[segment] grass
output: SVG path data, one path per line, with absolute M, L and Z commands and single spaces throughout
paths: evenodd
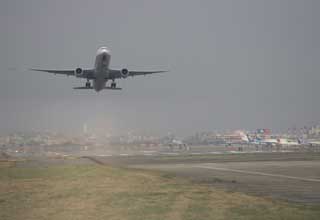
M 135 220 L 144 219 L 170 219 L 174 220 L 183 219 L 191 220 L 212 219 L 320 219 L 320 207 L 294 204 L 269 199 L 250 196 L 244 194 L 227 192 L 203 185 L 199 185 L 180 179 L 155 172 L 117 168 L 98 165 L 73 165 L 53 166 L 46 168 L 22 168 L 0 165 L 0 220 L 7 220 L 21 219 L 25 220 L 52 219 L 78 219 L 131 219 Z

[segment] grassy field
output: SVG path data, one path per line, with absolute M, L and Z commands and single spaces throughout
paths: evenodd
M 28 220 L 57 219 L 61 220 L 66 219 L 138 219 L 171 219 L 175 220 L 182 219 L 269 219 L 320 219 L 320 207 L 294 204 L 237 193 L 227 192 L 203 185 L 194 184 L 170 175 L 154 172 L 111 167 L 91 164 L 65 165 L 61 166 L 57 165 L 44 168 L 31 167 L 25 168 L 12 166 L 8 163 L 0 163 L 0 220 L 7 220 L 21 219 Z

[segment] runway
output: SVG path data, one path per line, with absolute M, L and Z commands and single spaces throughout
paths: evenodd
M 230 191 L 238 191 L 250 194 L 259 195 L 298 202 L 309 203 L 320 203 L 320 161 L 252 161 L 248 162 L 223 162 L 219 163 L 171 164 L 134 165 L 130 167 L 164 171 L 175 175 L 179 177 L 183 177 L 195 182 L 202 184 L 210 185 Z
M 278 153 L 238 153 L 200 154 L 178 155 L 146 156 L 132 156 L 94 157 L 105 164 L 115 165 L 141 169 L 155 170 L 170 174 L 179 178 L 185 178 L 193 182 L 207 185 L 229 191 L 238 192 L 242 192 L 255 195 L 274 198 L 303 203 L 320 203 L 320 154 L 314 153 Z
M 232 172 L 240 173 L 244 174 L 257 175 L 273 177 L 285 178 L 290 179 L 305 181 L 312 182 L 320 182 L 320 179 L 304 178 L 292 176 L 285 175 L 273 174 L 261 172 L 248 171 L 235 169 L 231 169 L 218 167 L 215 167 L 209 166 L 213 164 L 202 164 L 204 165 L 195 166 L 193 167 L 200 168 L 216 170 Z

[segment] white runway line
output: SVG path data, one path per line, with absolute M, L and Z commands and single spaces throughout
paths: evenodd
M 315 182 L 320 182 L 320 179 L 307 178 L 291 176 L 283 175 L 279 174 L 263 173 L 264 172 L 248 171 L 235 169 L 223 168 L 207 166 L 203 165 L 204 166 L 193 166 L 191 167 L 199 168 L 216 170 L 220 171 L 224 171 L 240 173 L 247 174 L 264 176 L 275 177 L 290 179 L 298 180 L 302 181 Z
M 246 153 L 247 152 L 241 151 L 227 151 L 227 153 L 236 154 Z
M 120 156 L 129 156 L 129 154 L 120 154 Z
M 223 152 L 219 152 L 213 151 L 215 152 L 208 152 L 211 154 L 223 154 Z
M 141 151 L 139 152 L 146 153 L 151 153 L 149 154 L 154 153 L 159 153 L 156 151 Z
M 179 153 L 160 153 L 163 155 L 179 155 Z

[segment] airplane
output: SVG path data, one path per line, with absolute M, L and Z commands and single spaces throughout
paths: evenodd
M 310 139 L 307 140 L 302 138 L 299 138 L 298 141 L 299 144 L 303 145 L 316 146 L 320 146 L 320 140 L 316 140 Z
M 247 135 L 248 143 L 250 143 L 255 145 L 259 145 L 276 146 L 298 146 L 302 144 L 302 141 L 299 139 L 297 139 L 297 141 L 290 140 L 285 138 L 280 138 L 274 139 L 276 138 L 270 138 L 262 139 L 257 137 L 253 139 L 248 136 L 250 135 Z
M 279 138 L 278 141 L 279 145 L 286 146 L 298 146 L 302 144 L 301 140 L 299 139 L 296 140 L 296 141 L 284 138 Z
M 279 142 L 279 140 L 278 139 L 270 138 L 263 139 L 258 137 L 253 138 L 249 137 L 249 136 L 247 133 L 245 140 L 247 140 L 248 143 L 256 145 L 261 145 L 274 146 L 278 144 Z
M 87 79 L 87 81 L 84 87 L 74 87 L 74 89 L 93 89 L 98 92 L 104 89 L 121 90 L 121 88 L 118 88 L 116 85 L 115 79 L 127 78 L 129 76 L 147 75 L 150 74 L 168 72 L 166 71 L 130 71 L 125 68 L 118 70 L 113 69 L 109 68 L 110 61 L 111 57 L 111 51 L 106 47 L 100 47 L 97 51 L 95 59 L 95 64 L 93 69 L 83 69 L 78 67 L 74 70 L 60 70 L 38 69 L 29 69 L 32 71 L 36 71 L 45 72 L 70 76 L 74 76 L 78 78 L 82 78 Z M 107 87 L 106 84 L 108 80 L 112 80 L 110 87 Z M 92 87 L 90 80 L 94 81 Z

